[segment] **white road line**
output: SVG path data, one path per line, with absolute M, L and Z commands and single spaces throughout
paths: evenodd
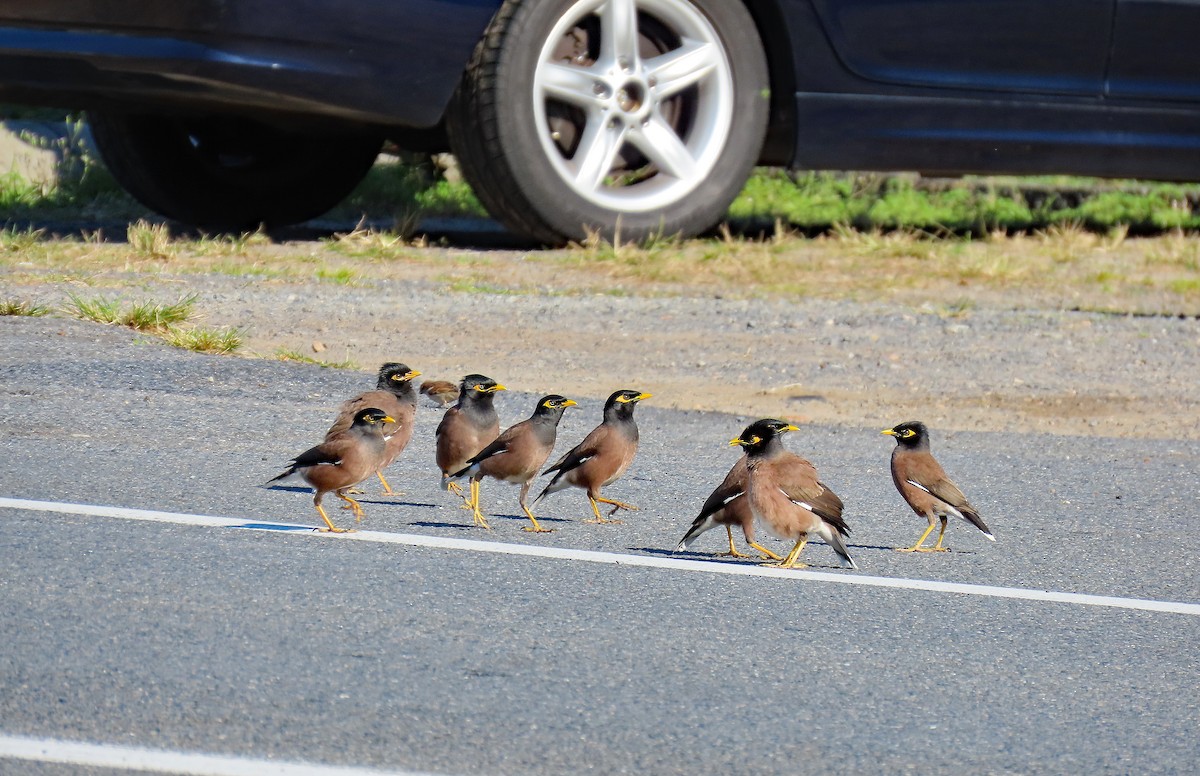
M 93 744 L 52 739 L 0 735 L 0 760 L 9 759 L 38 762 L 121 769 L 192 776 L 431 776 L 407 771 L 387 771 L 356 767 L 340 767 L 298 762 L 285 762 L 148 749 L 113 745 Z
M 515 555 L 616 565 L 746 576 L 781 578 L 864 586 L 948 593 L 1126 609 L 1200 616 L 1200 604 L 1142 599 L 916 579 L 879 577 L 848 573 L 805 570 L 786 570 L 755 565 L 636 555 L 385 532 L 367 531 L 339 534 L 317 532 L 314 526 L 125 508 L 27 500 L 0 497 L 0 509 L 4 508 L 191 525 L 288 532 L 335 540 L 361 541 L 440 549 Z

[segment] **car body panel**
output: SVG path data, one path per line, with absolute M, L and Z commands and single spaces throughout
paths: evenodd
M 867 80 L 884 83 L 1013 92 L 1083 94 L 1101 94 L 1112 22 L 1114 0 L 812 0 L 830 43 L 846 68 Z
M 1200 20 L 1200 0 L 748 0 L 772 69 L 771 124 L 763 161 L 813 169 L 913 170 L 941 173 L 1067 173 L 1200 181 L 1200 80 L 1192 76 L 1188 46 Z M 470 55 L 502 0 L 205 0 L 80 2 L 76 0 L 0 0 L 0 99 L 61 105 L 277 113 L 403 128 L 432 128 L 441 120 Z
M 361 122 L 418 127 L 437 124 L 471 54 L 500 0 L 291 1 L 285 5 L 269 0 L 191 0 L 90 3 L 54 1 L 0 0 L 0 98 L 16 100 L 29 95 L 71 106 L 158 102 L 167 105 L 302 113 Z

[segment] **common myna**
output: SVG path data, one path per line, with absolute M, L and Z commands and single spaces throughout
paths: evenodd
M 453 403 L 459 398 L 460 392 L 459 387 L 448 381 L 436 380 L 423 382 L 419 389 L 419 393 L 427 397 L 435 406 L 444 407 Z
M 507 389 L 491 378 L 478 374 L 468 374 L 461 380 L 461 390 L 456 389 L 458 400 L 456 406 L 446 411 L 436 430 L 436 462 L 441 472 L 441 486 L 463 497 L 462 488 L 449 477 L 464 468 L 469 460 L 499 435 L 499 421 L 494 405 L 495 392 Z
M 799 428 L 782 420 L 764 419 L 751 424 L 729 444 L 745 448 L 748 472 L 746 497 L 754 518 L 762 523 L 776 537 L 796 540 L 794 547 L 778 565 L 783 568 L 792 568 L 811 534 L 816 533 L 852 568 L 857 568 L 843 541 L 850 531 L 842 517 L 843 505 L 841 499 L 819 480 L 814 465 L 783 447 L 780 435 Z M 763 551 L 757 544 L 752 542 L 751 546 Z
M 490 529 L 479 506 L 480 480 L 485 476 L 520 485 L 519 504 L 533 525 L 523 530 L 534 532 L 548 532 L 540 526 L 525 501 L 533 479 L 552 451 L 556 440 L 557 427 L 565 409 L 577 403 L 557 394 L 540 398 L 532 416 L 507 429 L 481 451 L 470 459 L 464 467 L 451 475 L 453 479 L 471 477 L 471 503 L 476 524 Z
M 366 408 L 355 413 L 348 428 L 328 435 L 322 443 L 305 451 L 291 460 L 289 468 L 269 481 L 274 482 L 297 474 L 315 489 L 314 506 L 328 527 L 321 531 L 342 532 L 346 530 L 335 526 L 321 506 L 325 494 L 332 491 L 349 505 L 360 522 L 364 514 L 360 504 L 345 493 L 347 489 L 360 482 L 378 470 L 380 461 L 387 455 L 387 444 L 384 437 L 384 427 L 397 421 L 379 408 Z
M 770 559 L 783 560 L 780 556 L 755 543 L 755 532 L 753 515 L 745 494 L 748 482 L 748 457 L 743 455 L 736 462 L 723 481 L 709 496 L 692 525 L 677 547 L 676 552 L 686 551 L 705 532 L 719 525 L 726 527 L 729 546 L 729 552 L 718 554 L 739 558 L 752 557 L 736 551 L 732 535 L 732 526 L 740 526 L 747 544 L 757 549 Z
M 359 395 L 343 403 L 337 417 L 327 433 L 328 438 L 350 427 L 355 417 L 361 410 L 372 407 L 381 409 L 393 419 L 392 425 L 384 429 L 387 446 L 386 453 L 381 459 L 376 473 L 385 490 L 385 495 L 396 495 L 383 475 L 383 469 L 393 463 L 407 445 L 412 437 L 417 396 L 411 381 L 421 373 L 401 363 L 384 363 L 379 370 L 376 389 Z
M 613 506 L 610 516 L 619 509 L 638 510 L 635 506 L 600 496 L 600 489 L 617 480 L 626 470 L 636 455 L 639 440 L 638 427 L 632 415 L 636 404 L 652 395 L 633 390 L 620 390 L 611 395 L 604 406 L 602 422 L 586 436 L 584 440 L 543 473 L 557 472 L 535 501 L 571 486 L 584 488 L 596 518 L 584 522 L 605 523 L 618 523 L 622 521 L 605 519 L 600 513 L 598 502 Z
M 895 485 L 904 499 L 915 512 L 928 520 L 928 527 L 912 547 L 896 549 L 905 552 L 942 552 L 949 551 L 942 543 L 949 515 L 953 515 L 969 522 L 981 531 L 988 540 L 995 541 L 995 537 L 959 488 L 948 477 L 942 467 L 931 454 L 928 431 L 922 422 L 910 421 L 882 431 L 883 434 L 895 437 L 897 444 L 891 455 L 891 473 Z M 932 531 L 936 520 L 940 520 L 940 532 L 934 547 L 922 547 L 923 543 Z

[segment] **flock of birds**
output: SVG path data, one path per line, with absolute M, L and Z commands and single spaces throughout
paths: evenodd
M 491 528 L 480 506 L 480 483 L 486 477 L 520 486 L 518 501 L 530 524 L 525 531 L 546 532 L 534 515 L 527 497 L 539 473 L 554 475 L 531 503 L 572 486 L 585 491 L 594 516 L 588 523 L 620 523 L 611 517 L 619 510 L 637 510 L 636 506 L 601 496 L 601 489 L 620 478 L 636 456 L 639 438 L 633 408 L 651 395 L 635 390 L 617 390 L 606 400 L 602 422 L 554 464 L 541 471 L 556 445 L 557 428 L 565 410 L 577 403 L 556 393 L 539 398 L 531 416 L 501 432 L 493 398 L 506 388 L 489 377 L 470 373 L 457 385 L 444 381 L 426 381 L 419 391 L 446 409 L 436 431 L 436 460 L 443 488 L 462 498 L 478 527 Z M 798 428 L 784 421 L 766 418 L 753 423 L 729 443 L 745 451 L 704 504 L 676 551 L 685 551 L 704 533 L 721 525 L 727 530 L 730 557 L 750 558 L 735 548 L 732 527 L 740 527 L 747 545 L 762 554 L 762 559 L 784 568 L 804 566 L 797 561 L 811 534 L 821 537 L 850 568 L 857 568 L 845 544 L 850 531 L 842 516 L 844 502 L 820 480 L 812 463 L 783 447 L 781 436 Z M 321 443 L 296 456 L 272 482 L 298 475 L 315 490 L 313 504 L 326 526 L 322 531 L 341 532 L 321 505 L 326 494 L 333 492 L 361 522 L 363 510 L 350 489 L 375 474 L 389 496 L 395 494 L 382 471 L 394 462 L 412 439 L 418 392 L 412 380 L 422 374 L 401 363 L 385 363 L 379 371 L 376 389 L 347 400 Z M 943 540 L 949 516 L 965 519 L 994 541 L 991 531 L 931 453 L 927 428 L 912 420 L 881 432 L 897 439 L 891 458 L 891 473 L 897 489 L 915 513 L 928 519 L 928 527 L 908 552 L 944 552 Z M 795 542 L 785 558 L 756 542 L 755 525 L 765 526 L 772 535 Z M 935 545 L 924 544 L 937 525 L 941 526 Z M 611 507 L 603 517 L 600 504 Z

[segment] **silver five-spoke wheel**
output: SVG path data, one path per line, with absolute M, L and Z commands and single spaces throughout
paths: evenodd
M 717 222 L 744 183 L 757 157 L 766 131 L 769 85 L 765 59 L 750 12 L 736 0 L 505 0 L 469 66 L 447 118 L 451 143 L 466 177 L 487 209 L 510 228 L 549 244 L 580 239 L 595 231 L 608 238 L 639 240 L 658 234 L 694 235 Z

